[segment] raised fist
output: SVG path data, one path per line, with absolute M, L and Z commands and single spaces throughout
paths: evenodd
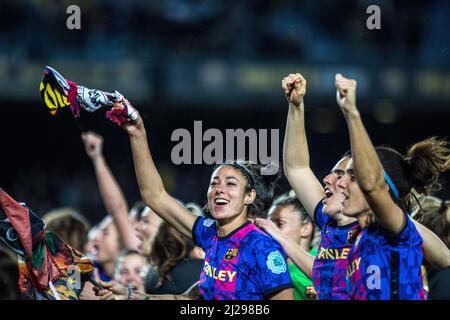
M 303 99 L 305 95 L 306 91 L 306 80 L 301 74 L 297 73 L 295 74 L 290 74 L 282 80 L 282 87 L 285 93 L 286 98 L 289 103 L 294 105 L 294 106 L 298 107 L 303 103 Z
M 356 110 L 356 90 L 357 84 L 356 80 L 350 79 L 343 77 L 339 72 L 335 77 L 335 83 L 337 91 L 336 94 L 337 103 L 341 108 L 345 112 Z
M 86 152 L 91 159 L 93 160 L 97 158 L 102 156 L 103 138 L 103 137 L 96 133 L 91 131 L 87 131 L 89 132 L 84 132 L 81 134 L 81 138 L 84 144 Z

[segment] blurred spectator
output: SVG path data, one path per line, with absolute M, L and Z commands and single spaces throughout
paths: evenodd
M 144 281 L 147 275 L 149 267 L 146 258 L 136 250 L 127 250 L 120 254 L 117 260 L 115 273 L 114 280 L 124 285 L 140 292 L 145 292 Z
M 93 250 L 96 266 L 95 276 L 102 281 L 109 281 L 113 278 L 116 261 L 120 252 L 121 246 L 118 231 L 110 216 L 106 216 L 99 225 L 93 244 Z
M 444 201 L 436 197 L 431 196 L 420 197 L 419 201 L 421 210 L 413 217 L 427 227 L 440 237 L 449 249 L 450 247 L 450 201 Z
M 202 259 L 202 261 L 205 257 L 205 253 L 202 248 L 192 243 L 193 248 L 191 250 L 189 257 L 193 259 Z M 202 208 L 196 203 L 192 202 L 190 202 L 185 204 L 185 207 L 192 213 L 197 216 L 204 216 Z
M 119 234 L 120 242 L 125 248 L 133 250 L 139 250 L 142 244 L 136 233 L 131 220 L 130 220 L 127 201 L 119 184 L 115 178 L 103 154 L 103 136 L 91 131 L 81 133 L 81 139 L 85 147 L 86 154 L 88 155 L 92 162 L 94 169 L 100 195 L 103 203 L 107 212 L 113 218 L 113 222 Z
M 180 294 L 184 292 L 196 282 L 199 280 L 200 274 L 203 264 L 203 260 L 190 258 L 190 253 L 194 246 L 193 242 L 179 233 L 172 227 L 165 222 L 160 225 L 152 247 L 150 255 L 151 268 L 145 281 L 145 292 L 151 294 Z
M 7 248 L 0 244 L 0 300 L 15 300 L 19 299 L 20 295 L 18 284 L 19 274 L 17 262 L 17 257 Z
M 446 245 L 450 250 L 450 201 L 445 201 L 433 196 L 424 196 L 419 199 L 419 203 L 413 217 L 435 233 Z M 434 270 L 428 270 L 429 295 L 431 300 L 450 300 L 450 267 L 447 268 L 438 272 Z
M 311 255 L 316 256 L 317 252 L 316 248 L 311 247 L 314 236 L 315 229 L 313 221 L 303 207 L 298 198 L 287 193 L 276 198 L 269 211 L 268 218 L 279 228 L 281 233 Z M 296 300 L 307 300 L 316 298 L 312 280 L 306 274 L 301 271 L 294 262 L 290 259 L 288 261 L 288 267 L 294 287 L 294 296 Z
M 136 201 L 138 202 L 134 203 L 129 212 L 129 217 L 132 222 L 133 226 L 133 227 L 136 231 L 138 227 L 141 222 L 143 212 L 145 211 L 146 206 L 144 202 L 142 201 Z
M 95 240 L 99 231 L 99 229 L 97 225 L 91 228 L 88 233 L 87 242 L 86 244 L 83 252 L 90 258 L 93 260 L 95 260 L 96 250 L 94 246 Z
M 72 247 L 80 252 L 84 252 L 88 239 L 89 223 L 86 218 L 72 208 L 66 207 L 52 210 L 44 215 L 43 220 L 46 222 L 47 230 L 56 233 L 64 241 Z
M 151 208 L 145 206 L 140 216 L 140 221 L 137 227 L 137 233 L 142 242 L 142 251 L 144 255 L 148 256 L 151 252 L 155 238 L 158 232 L 159 228 L 163 221 Z

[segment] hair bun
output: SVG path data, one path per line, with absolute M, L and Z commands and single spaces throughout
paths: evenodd
M 431 137 L 416 143 L 409 148 L 405 158 L 405 163 L 409 166 L 411 174 L 411 182 L 413 187 L 420 192 L 427 193 L 441 189 L 438 180 L 440 173 L 444 172 L 450 169 L 450 150 L 448 147 L 448 141 L 437 137 Z

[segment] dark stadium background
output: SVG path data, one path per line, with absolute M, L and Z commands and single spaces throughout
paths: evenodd
M 364 115 L 364 121 L 374 144 L 389 144 L 404 153 L 408 145 L 432 135 L 449 137 L 450 109 L 450 18 L 450 3 L 446 1 L 194 1 L 183 0 L 153 1 L 52 1 L 44 0 L 22 1 L 4 0 L 0 5 L 0 135 L 1 139 L 0 166 L 0 186 L 16 198 L 26 202 L 40 215 L 57 206 L 74 206 L 95 223 L 105 214 L 97 189 L 93 169 L 80 140 L 80 130 L 67 108 L 54 118 L 45 110 L 38 91 L 43 66 L 51 65 L 68 78 L 91 88 L 120 91 L 140 110 L 145 119 L 152 152 L 169 191 L 183 201 L 204 202 L 211 168 L 205 165 L 173 165 L 169 157 L 175 143 L 170 141 L 171 132 L 178 128 L 187 128 L 193 135 L 193 121 L 203 120 L 203 131 L 209 128 L 280 129 L 280 157 L 288 108 L 280 87 L 281 79 L 290 72 L 302 72 L 308 80 L 306 100 L 306 123 L 313 170 L 322 178 L 349 147 L 347 128 L 334 99 L 334 72 L 340 72 L 358 79 L 358 104 Z M 140 199 L 127 136 L 120 128 L 105 119 L 104 110 L 93 114 L 82 114 L 81 127 L 97 131 L 105 137 L 104 153 L 130 204 Z M 367 30 L 366 7 L 375 3 L 381 7 L 381 30 Z M 81 30 L 68 30 L 66 7 L 73 4 L 81 7 Z M 448 199 L 450 195 L 450 174 L 444 174 L 444 188 L 438 195 Z M 289 190 L 286 180 L 282 178 L 278 192 Z

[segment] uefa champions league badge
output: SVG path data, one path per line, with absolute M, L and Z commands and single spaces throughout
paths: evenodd
M 74 117 L 79 119 L 80 115 L 80 109 L 90 112 L 94 112 L 103 107 L 109 109 L 106 113 L 106 117 L 112 121 L 120 125 L 129 120 L 136 120 L 138 116 L 137 112 L 125 98 L 117 91 L 107 92 L 95 89 L 90 89 L 65 78 L 56 70 L 46 65 L 43 72 L 43 77 L 40 86 L 40 93 L 43 101 L 51 115 L 55 116 L 60 109 L 69 106 Z M 115 103 L 118 103 L 122 106 L 119 108 L 113 108 Z
M 282 255 L 278 250 L 271 252 L 268 256 L 266 262 L 267 267 L 273 272 L 271 273 L 280 274 L 286 272 L 287 268 L 285 260 Z
M 215 220 L 211 219 L 206 219 L 203 221 L 203 225 L 206 227 L 209 227 L 215 223 Z

